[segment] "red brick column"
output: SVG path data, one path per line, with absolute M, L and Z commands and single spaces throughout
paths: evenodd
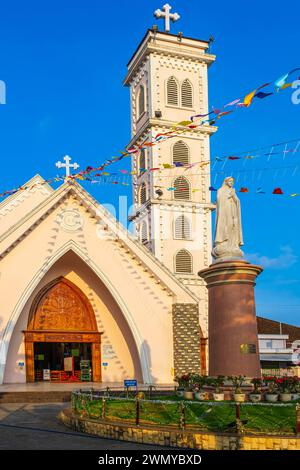
M 243 261 L 225 261 L 216 263 L 198 273 L 206 281 L 209 292 L 209 375 L 213 376 L 222 375 L 244 375 L 248 377 L 257 377 L 261 376 L 258 345 L 254 289 L 257 276 L 262 272 L 262 268 Z

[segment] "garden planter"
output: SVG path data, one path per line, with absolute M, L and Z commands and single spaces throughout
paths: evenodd
M 184 390 L 182 389 L 177 389 L 176 394 L 177 392 L 177 396 L 182 397 L 184 396 Z
M 189 400 L 193 400 L 194 398 L 194 393 L 191 391 L 184 391 L 184 399 Z
M 234 401 L 237 402 L 244 402 L 245 400 L 246 395 L 245 394 L 237 393 L 236 393 L 232 396 L 234 396 Z
M 195 396 L 196 399 L 201 401 L 202 400 L 206 400 L 207 398 L 207 393 L 205 392 L 197 392 L 196 391 Z
M 272 403 L 277 402 L 278 400 L 278 395 L 276 394 L 266 394 L 265 397 L 266 401 Z
M 223 401 L 224 399 L 224 393 L 213 393 L 213 397 L 215 401 Z
M 292 393 L 292 400 L 299 400 L 300 396 L 300 394 L 298 393 Z
M 257 393 L 259 394 L 251 393 L 249 396 L 251 402 L 255 403 L 260 402 L 262 397 L 261 398 L 261 394 Z
M 281 402 L 288 402 L 292 400 L 292 396 L 291 393 L 280 393 L 280 396 L 279 397 Z

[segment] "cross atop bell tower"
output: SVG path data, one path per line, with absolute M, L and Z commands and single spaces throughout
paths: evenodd
M 164 17 L 165 23 L 165 32 L 170 32 L 170 19 L 173 23 L 174 22 L 180 19 L 180 15 L 177 13 L 169 13 L 172 8 L 169 4 L 165 4 L 163 7 L 163 11 L 159 9 L 158 9 L 154 12 L 154 16 L 159 19 Z

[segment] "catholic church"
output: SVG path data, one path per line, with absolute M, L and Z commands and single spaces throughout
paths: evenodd
M 132 184 L 134 212 L 130 217 L 135 229 L 134 234 L 130 233 L 76 181 L 67 177 L 62 185 L 55 190 L 38 174 L 24 185 L 32 189 L 19 191 L 0 202 L 0 383 L 22 383 L 46 380 L 57 381 L 80 380 L 87 376 L 91 382 L 104 383 L 121 382 L 125 379 L 136 379 L 141 383 L 173 383 L 175 376 L 187 372 L 207 372 L 208 312 L 208 296 L 204 281 L 197 273 L 211 264 L 211 214 L 209 165 L 192 182 L 182 165 L 210 160 L 210 137 L 217 129 L 213 126 L 203 125 L 193 129 L 185 128 L 178 136 L 142 150 L 132 156 Z M 176 19 L 165 6 L 158 16 L 164 16 L 165 31 L 161 32 L 155 27 L 147 31 L 130 60 L 124 83 L 130 90 L 131 116 L 131 137 L 128 148 L 151 141 L 157 134 L 169 132 L 177 122 L 190 119 L 191 114 L 208 113 L 208 67 L 216 60 L 209 50 L 209 42 L 170 33 L 169 22 Z M 173 168 L 163 178 L 159 171 L 149 171 L 167 163 Z M 86 369 L 86 376 L 82 375 L 82 368 Z

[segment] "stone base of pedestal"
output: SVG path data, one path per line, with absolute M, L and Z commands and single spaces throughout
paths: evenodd
M 260 377 L 261 373 L 260 367 L 255 306 L 254 289 L 257 276 L 262 272 L 262 268 L 243 261 L 226 261 L 216 263 L 198 273 L 206 281 L 209 292 L 209 376 L 226 375 L 244 375 L 248 377 Z

